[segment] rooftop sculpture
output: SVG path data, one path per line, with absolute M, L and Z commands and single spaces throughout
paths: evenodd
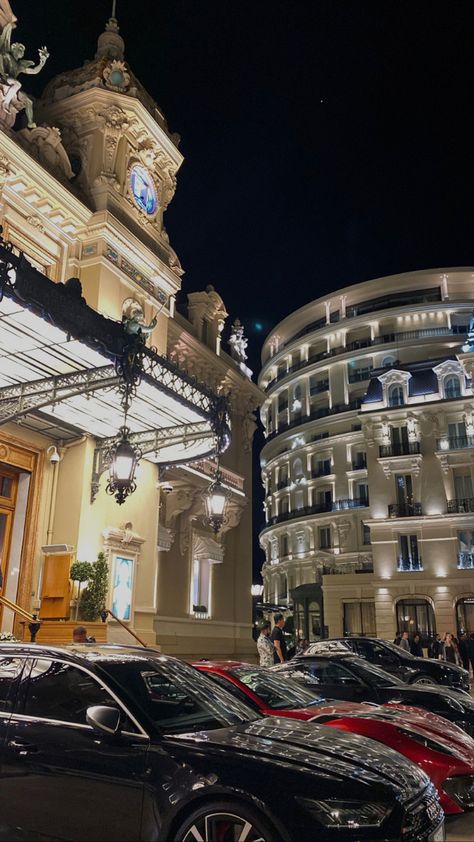
M 18 78 L 21 74 L 34 75 L 39 73 L 49 57 L 49 52 L 45 46 L 38 49 L 39 61 L 36 66 L 32 60 L 24 59 L 25 51 L 25 46 L 17 42 L 11 43 L 12 34 L 17 24 L 17 19 L 12 10 L 8 0 L 0 0 L 0 125 L 12 128 L 18 113 L 24 109 L 27 119 L 27 124 L 30 129 L 36 126 L 33 117 L 33 101 L 21 88 L 21 83 Z

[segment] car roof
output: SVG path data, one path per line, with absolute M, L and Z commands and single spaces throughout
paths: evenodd
M 146 648 L 141 646 L 116 644 L 92 643 L 81 644 L 75 643 L 59 646 L 49 645 L 38 643 L 9 642 L 5 643 L 0 642 L 0 654 L 21 654 L 33 657 L 66 657 L 73 662 L 89 661 L 90 663 L 101 662 L 99 663 L 129 660 L 130 661 L 153 657 L 158 658 L 162 661 L 175 661 L 175 658 L 161 654 L 158 649 Z
M 193 666 L 200 668 L 208 668 L 223 671 L 229 671 L 236 668 L 246 666 L 256 668 L 257 665 L 253 665 L 246 662 L 234 660 L 214 660 L 202 659 L 198 661 L 192 661 Z
M 292 659 L 292 662 L 304 662 L 305 660 L 316 659 L 326 659 L 337 660 L 342 659 L 346 660 L 348 659 L 353 661 L 355 660 L 359 661 L 363 660 L 351 651 L 343 652 L 345 651 L 333 651 L 329 650 L 326 652 L 323 651 L 314 653 L 309 652 L 305 652 L 300 655 L 296 656 Z

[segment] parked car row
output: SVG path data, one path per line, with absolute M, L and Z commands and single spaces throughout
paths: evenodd
M 468 696 L 460 691 L 442 690 L 459 701 L 460 710 L 445 704 L 466 725 L 463 729 L 436 716 L 435 687 L 411 687 L 348 651 L 305 655 L 269 671 L 246 664 L 200 662 L 196 667 L 144 648 L 92 644 L 60 648 L 14 643 L 0 645 L 0 839 L 125 840 L 157 840 L 161 842 L 276 842 L 306 839 L 392 842 L 436 842 L 445 838 L 443 811 L 455 813 L 474 805 L 474 742 L 469 735 Z M 363 704 L 337 693 L 361 685 L 369 687 L 368 673 L 375 687 L 386 690 L 386 697 Z M 336 695 L 326 693 L 318 663 L 343 667 L 343 680 L 334 684 Z M 423 713 L 402 696 L 404 689 L 421 696 Z

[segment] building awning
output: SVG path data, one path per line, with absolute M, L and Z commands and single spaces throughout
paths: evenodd
M 13 253 L 8 245 L 0 244 L 0 425 L 12 421 L 22 421 L 38 431 L 68 430 L 93 436 L 105 450 L 123 423 L 122 391 L 125 370 L 135 378 L 133 399 L 128 413 L 127 422 L 133 440 L 147 459 L 164 464 L 188 462 L 214 454 L 216 447 L 216 432 L 220 437 L 221 449 L 228 435 L 228 421 L 222 427 L 223 399 L 154 350 L 146 347 L 142 338 L 128 336 L 122 323 L 106 318 L 89 307 L 82 296 L 80 282 L 75 278 L 65 284 L 55 283 L 31 266 L 23 255 Z M 216 416 L 220 417 L 221 431 L 216 430 Z

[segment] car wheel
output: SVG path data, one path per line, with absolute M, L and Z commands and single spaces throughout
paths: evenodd
M 191 816 L 186 819 L 174 835 L 175 842 L 277 842 L 278 836 L 268 825 L 265 819 L 255 810 L 251 807 L 230 802 L 215 802 L 205 804 L 193 812 Z
M 424 674 L 419 676 L 413 680 L 412 685 L 420 685 L 439 686 L 437 682 L 429 676 Z

